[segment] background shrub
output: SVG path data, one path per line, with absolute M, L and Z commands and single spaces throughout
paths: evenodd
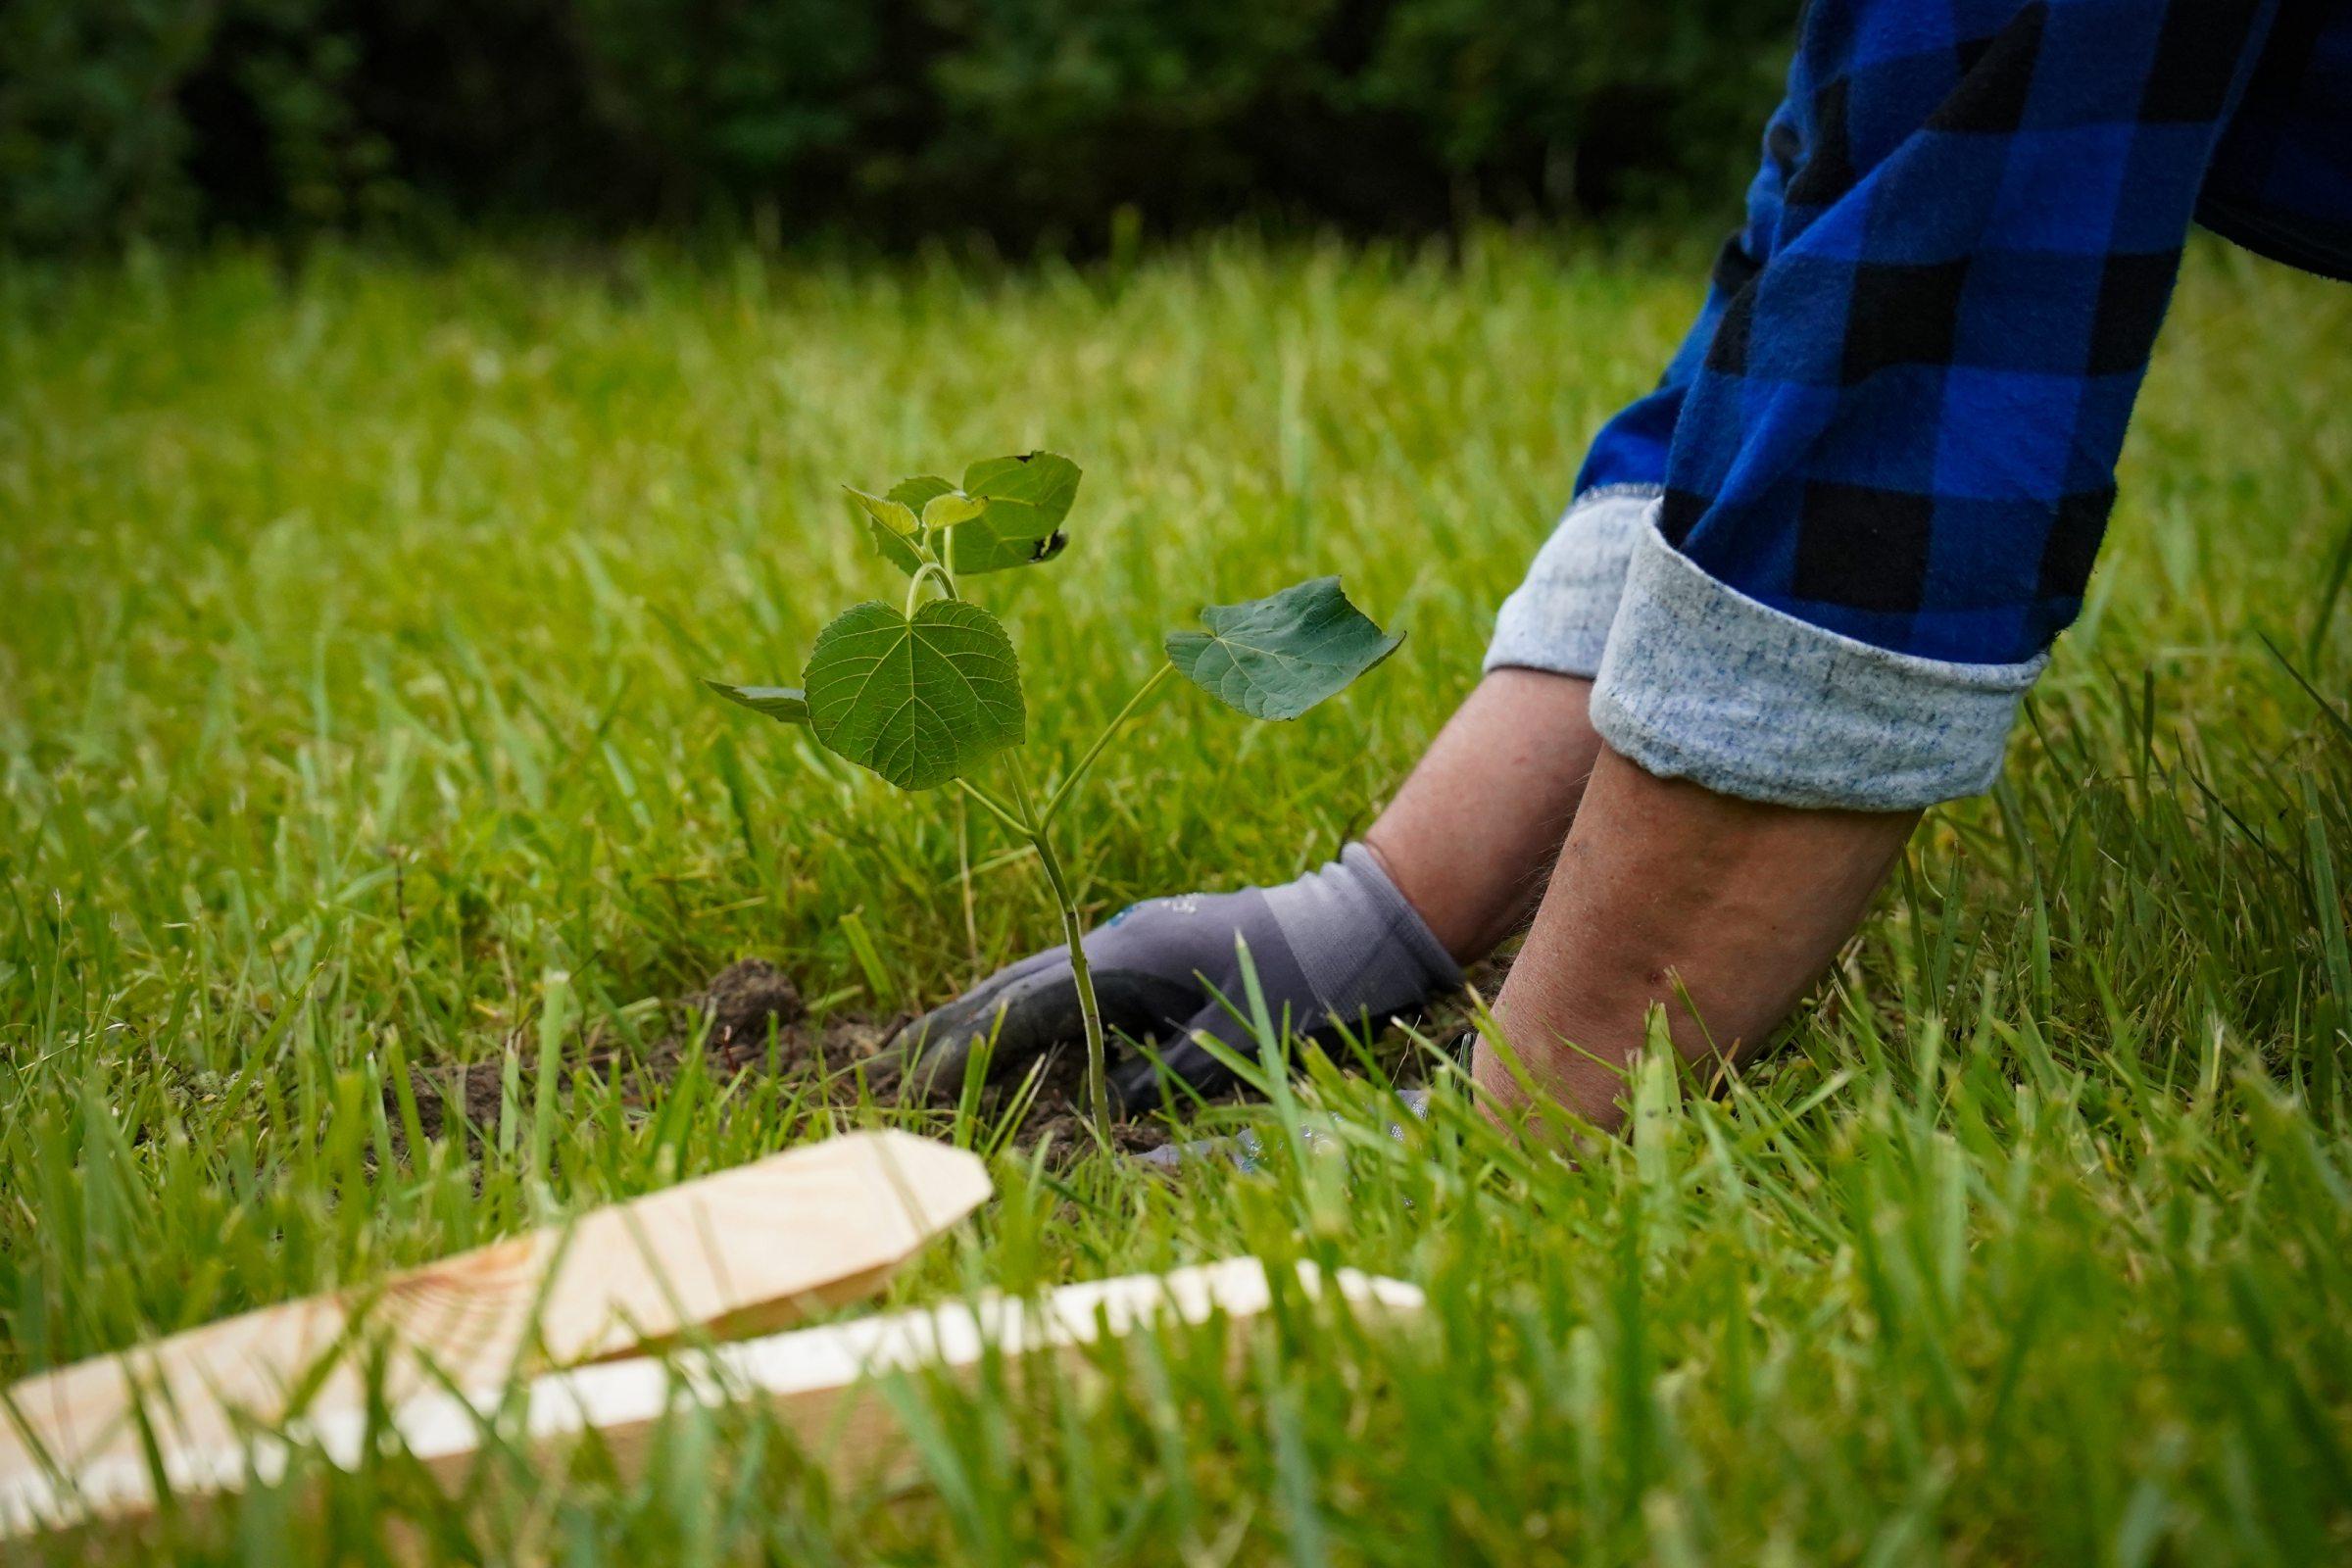
M 1735 197 L 1784 60 L 1793 5 L 1669 0 L 1636 8 L 1586 0 L 15 0 L 0 9 L 0 241 L 18 248 L 73 248 L 228 229 L 276 233 L 433 220 L 526 219 L 595 229 L 769 214 L 785 233 L 844 227 L 886 241 L 975 230 L 1011 245 L 1098 242 L 1117 221 L 1162 228 L 1264 215 L 1375 229 L 1424 229 L 1466 216 L 1587 214 Z

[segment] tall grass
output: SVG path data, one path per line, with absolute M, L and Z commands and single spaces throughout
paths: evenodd
M 882 583 L 832 486 L 1047 443 L 1087 465 L 1069 555 L 991 593 L 1041 679 L 1034 747 L 1081 741 L 1127 695 L 1166 622 L 1325 568 L 1410 641 L 1378 677 L 1296 726 L 1227 726 L 1175 703 L 1105 764 L 1068 824 L 1092 910 L 1153 892 L 1293 874 L 1358 828 L 1472 680 L 1488 619 L 1561 501 L 1584 438 L 1652 376 L 1695 301 L 1698 253 L 1486 238 L 1459 256 L 1211 242 L 1105 272 L 489 252 L 435 269 L 328 251 L 286 272 L 240 254 L 0 280 L 0 1372 L 10 1376 L 395 1266 L 864 1120 L 789 1080 L 687 1073 L 643 1106 L 592 1078 L 542 1093 L 542 1023 L 551 986 L 565 1000 L 553 1049 L 650 1045 L 668 999 L 743 954 L 786 962 L 821 1010 L 887 1011 L 938 997 L 1055 933 L 1029 867 L 979 820 L 922 808 L 700 693 L 694 676 L 788 676 L 829 608 Z M 306 1509 L 274 1491 L 113 1549 L 257 1561 L 382 1551 L 562 1561 L 1093 1560 L 2307 1563 L 2352 1552 L 2352 984 L 2344 896 L 2352 877 L 2351 300 L 2217 248 L 2195 252 L 2130 449 L 2110 552 L 1991 797 L 1939 810 L 1783 1054 L 1716 1096 L 1648 1065 L 1629 1137 L 1569 1165 L 1499 1142 L 1449 1093 L 1398 1142 L 1384 1083 L 1318 1063 L 1290 1111 L 1257 1113 L 1269 1168 L 1158 1182 L 1096 1158 L 1067 1173 L 1000 1153 L 1001 1200 L 896 1288 L 909 1301 L 1255 1252 L 1391 1271 L 1426 1287 L 1431 1310 L 1400 1334 L 1299 1308 L 1240 1363 L 1180 1335 L 1076 1381 L 900 1390 L 927 1485 L 827 1490 L 758 1418 L 681 1419 L 643 1481 L 620 1483 L 593 1456 L 461 1505 L 389 1459 Z M 505 1057 L 507 1102 L 476 1147 L 408 1127 L 418 1087 Z M 1297 1154 L 1297 1115 L 1332 1117 L 1342 1157 Z

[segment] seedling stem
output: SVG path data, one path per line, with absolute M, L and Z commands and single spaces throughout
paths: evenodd
M 1008 775 L 1025 836 L 1033 847 L 1061 917 L 1079 1004 L 1087 1055 L 1086 1080 L 1090 1113 L 1099 1141 L 1108 1147 L 1110 1123 L 1106 1080 L 1106 1044 L 1089 963 L 1085 953 L 1079 912 L 1047 827 L 1034 808 L 1032 795 L 1017 750 L 1005 753 Z
M 1072 788 L 1085 774 L 1121 728 L 1164 679 L 1175 672 L 1174 665 L 1163 662 L 1148 680 L 1136 691 L 1055 789 L 1045 807 L 1041 823 L 1050 824 L 1067 799 Z

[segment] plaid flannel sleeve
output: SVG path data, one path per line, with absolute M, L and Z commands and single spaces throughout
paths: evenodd
M 1488 662 L 1595 676 L 1593 719 L 1611 746 L 1651 771 L 1780 804 L 1895 810 L 1979 791 L 1995 777 L 2017 702 L 2077 612 L 2114 496 L 2114 467 L 2214 148 L 2243 94 L 2276 7 L 2227 0 L 1818 0 L 1808 9 L 1784 104 L 1771 120 L 1744 228 L 1718 266 L 1707 304 L 1661 388 L 1617 416 L 1595 441 L 1577 502 L 1502 612 Z
M 1505 601 L 1485 660 L 1486 669 L 1519 665 L 1589 677 L 1597 673 L 1636 546 L 1644 535 L 1651 505 L 1663 494 L 1669 454 L 1688 393 L 1698 375 L 1721 321 L 1760 270 L 1759 255 L 1768 251 L 1796 136 L 1790 109 L 1785 103 L 1767 127 L 1767 147 L 1778 150 L 1766 159 L 1747 192 L 1747 224 L 1725 240 L 1717 255 L 1704 303 L 1654 390 L 1622 410 L 1595 435 L 1576 483 L 1573 501 L 1518 589 Z

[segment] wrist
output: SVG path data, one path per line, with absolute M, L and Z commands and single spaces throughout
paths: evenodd
M 1459 968 L 1414 906 L 1399 891 L 1381 860 L 1360 843 L 1349 843 L 1336 860 L 1290 883 L 1263 890 L 1266 905 L 1320 1011 L 1346 1019 L 1363 1010 L 1381 1014 L 1413 1005 L 1462 983 Z
M 1589 720 L 1591 681 L 1523 667 L 1493 670 L 1482 679 L 1364 837 L 1388 875 L 1459 965 L 1475 962 L 1527 924 L 1581 800 L 1600 743 Z

